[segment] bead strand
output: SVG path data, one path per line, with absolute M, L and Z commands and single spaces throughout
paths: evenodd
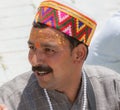
M 87 82 L 86 75 L 83 70 L 83 79 L 84 83 L 83 81 L 84 85 L 84 90 L 83 101 L 83 105 L 82 110 L 85 110 L 86 109 L 87 101 Z
M 86 109 L 87 101 L 87 81 L 85 73 L 83 71 L 83 78 L 84 88 L 83 92 L 84 90 L 83 97 L 83 103 L 82 110 L 85 110 Z M 53 110 L 53 108 L 52 104 L 50 100 L 50 98 L 48 94 L 46 89 L 44 89 L 44 92 L 48 102 L 50 109 L 51 110 Z
M 53 108 L 52 104 L 50 100 L 50 98 L 48 94 L 46 89 L 44 89 L 44 92 L 48 102 L 50 109 L 51 110 L 53 110 Z

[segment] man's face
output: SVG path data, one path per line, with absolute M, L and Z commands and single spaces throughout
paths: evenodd
M 29 52 L 29 60 L 32 66 L 33 66 L 33 70 L 36 76 L 40 86 L 44 88 L 52 89 L 56 89 L 63 88 L 68 84 L 71 82 L 72 78 L 74 75 L 74 64 L 73 57 L 70 47 L 69 41 L 66 39 L 65 39 L 63 34 L 58 31 L 48 27 L 40 29 L 41 28 L 34 28 L 33 26 L 28 43 L 30 49 Z

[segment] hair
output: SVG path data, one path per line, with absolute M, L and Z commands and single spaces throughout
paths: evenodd
M 87 58 L 88 52 L 88 46 L 81 41 L 80 41 L 73 37 L 66 34 L 62 32 L 67 40 L 70 42 L 70 47 L 71 51 L 80 44 L 84 44 L 87 50 L 86 58 L 85 59 Z M 33 27 L 38 28 L 45 28 L 50 27 L 45 24 L 41 23 L 37 23 L 33 22 Z M 57 30 L 57 29 L 56 28 L 56 30 Z

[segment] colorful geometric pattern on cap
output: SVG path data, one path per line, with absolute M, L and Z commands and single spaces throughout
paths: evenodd
M 33 22 L 39 23 L 37 22 L 43 23 L 49 26 L 57 29 L 72 37 L 74 37 L 80 41 L 84 42 L 88 47 L 90 42 L 96 27 L 96 25 L 95 21 L 94 21 L 86 16 L 74 10 L 69 7 L 52 0 L 46 0 L 41 3 L 39 9 L 38 7 L 38 11 L 35 17 L 35 21 Z

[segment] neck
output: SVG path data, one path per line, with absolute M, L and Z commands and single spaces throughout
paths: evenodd
M 68 98 L 68 99 L 71 103 L 75 103 L 74 102 L 78 94 L 79 87 L 75 88 L 75 87 L 68 90 L 70 91 L 65 91 L 64 93 Z
M 63 90 L 63 88 L 58 90 L 59 91 L 63 93 L 67 96 L 69 101 L 72 103 L 74 103 L 75 100 L 77 96 L 78 92 L 80 88 L 81 82 L 81 75 L 80 77 L 81 73 L 77 78 L 77 79 L 71 81 L 71 84 L 70 82 L 68 86 L 68 83 L 66 87 L 65 86 Z

